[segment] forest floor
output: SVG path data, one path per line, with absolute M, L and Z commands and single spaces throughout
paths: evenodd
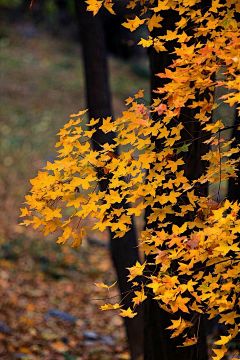
M 52 236 L 45 239 L 42 235 L 18 225 L 20 212 L 19 208 L 23 206 L 24 196 L 30 189 L 29 179 L 35 177 L 39 169 L 45 166 L 47 160 L 52 161 L 56 155 L 54 145 L 57 140 L 55 135 L 71 114 L 85 108 L 84 79 L 80 47 L 76 42 L 60 38 L 33 26 L 31 22 L 9 24 L 5 21 L 2 25 L 0 42 L 1 48 L 2 78 L 1 89 L 2 98 L 1 113 L 1 165 L 0 194 L 1 198 L 0 257 L 0 358 L 4 360 L 18 359 L 43 360 L 98 360 L 129 359 L 122 318 L 115 312 L 102 312 L 98 309 L 109 295 L 107 290 L 97 288 L 93 282 L 113 283 L 116 279 L 107 247 L 99 247 L 84 241 L 80 251 L 56 244 L 56 238 Z M 116 59 L 110 58 L 111 83 L 115 116 L 119 115 L 124 108 L 124 99 L 142 88 L 148 88 L 147 80 L 133 74 L 130 64 Z M 118 300 L 118 291 L 113 287 L 109 296 L 117 296 L 112 300 Z M 107 244 L 107 234 L 104 233 L 97 239 Z M 94 298 L 104 298 L 95 302 Z

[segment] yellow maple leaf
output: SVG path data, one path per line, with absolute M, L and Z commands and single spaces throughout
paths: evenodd
M 111 288 L 116 285 L 117 281 L 115 282 L 111 285 L 109 286 L 103 283 L 94 283 L 94 285 L 98 286 L 96 287 L 107 288 L 109 290 Z
M 224 128 L 224 124 L 223 124 L 222 120 L 220 120 L 216 121 L 217 122 L 211 124 L 207 124 L 203 130 L 212 131 L 210 132 L 215 133 L 219 131 L 219 130 Z
M 193 325 L 189 322 L 186 322 L 185 320 L 180 317 L 178 320 L 170 320 L 172 321 L 172 325 L 167 328 L 167 329 L 171 330 L 175 330 L 174 331 L 171 336 L 171 338 L 173 338 L 179 336 L 184 330 Z
M 148 36 L 150 37 L 147 39 L 145 39 L 141 38 L 140 43 L 139 41 L 138 45 L 142 45 L 142 47 L 147 48 L 145 47 L 149 47 L 153 45 L 153 41 L 152 37 Z
M 115 127 L 113 122 L 112 121 L 112 117 L 110 116 L 105 119 L 103 117 L 103 125 L 100 127 L 99 127 L 103 132 L 107 133 L 115 130 Z
M 229 247 L 228 243 L 225 242 L 220 245 L 214 248 L 214 251 L 217 251 L 221 253 L 221 255 L 225 256 L 229 251 L 240 252 L 240 248 L 237 245 L 239 244 L 234 244 L 230 246 Z
M 113 304 L 107 303 L 109 304 L 106 304 L 100 307 L 100 310 L 104 311 L 109 310 L 114 310 L 118 309 L 122 307 L 123 306 L 118 303 Z
M 213 360 L 218 360 L 222 359 L 226 352 L 227 352 L 227 348 L 224 344 L 221 349 L 213 349 L 213 350 L 216 355 L 217 356 L 213 357 Z
M 145 261 L 142 265 L 137 261 L 135 266 L 134 266 L 130 268 L 126 268 L 129 270 L 130 274 L 129 276 L 128 274 L 129 280 L 127 281 L 130 281 L 134 279 L 135 277 L 140 276 L 143 274 L 143 271 L 145 267 L 146 263 Z
M 71 233 L 71 237 L 72 236 L 74 240 L 71 245 L 71 248 L 77 247 L 77 249 L 79 249 L 81 245 L 83 240 L 83 236 L 86 235 L 86 232 L 84 228 L 81 228 L 79 233 L 75 232 L 77 231 Z
M 169 41 L 173 40 L 177 38 L 177 31 L 175 31 L 167 30 L 167 33 L 164 38 L 168 41 Z
M 134 95 L 134 96 L 136 99 L 141 98 L 145 97 L 144 96 L 144 89 L 140 89 L 137 94 Z
M 130 29 L 131 32 L 135 30 L 141 25 L 145 22 L 145 19 L 141 20 L 137 15 L 133 20 L 129 19 L 128 18 L 126 23 L 125 21 L 122 25 L 127 28 Z
M 219 321 L 221 323 L 225 323 L 226 325 L 228 324 L 233 325 L 235 323 L 235 319 L 239 317 L 240 317 L 240 315 L 238 315 L 236 311 L 235 311 L 228 313 L 224 314 L 220 314 L 220 318 L 221 317 Z
M 104 1 L 104 6 L 112 15 L 116 15 L 116 14 L 113 9 L 113 5 L 115 5 L 110 1 Z
M 141 287 L 142 287 L 141 291 L 134 291 L 135 296 L 136 295 L 132 300 L 134 304 L 134 308 L 137 304 L 138 305 L 146 299 L 147 297 L 144 292 L 144 287 L 142 283 Z
M 80 111 L 79 112 L 75 114 L 71 114 L 70 117 L 76 117 L 84 115 L 88 110 L 88 109 Z
M 131 309 L 130 307 L 126 310 L 121 309 L 121 313 L 119 315 L 123 317 L 127 317 L 132 318 L 136 316 L 137 314 L 138 313 L 134 313 Z
M 160 23 L 163 19 L 164 18 L 159 15 L 154 14 L 152 17 L 147 20 L 147 25 L 150 32 L 154 29 L 152 28 L 159 28 L 163 26 Z
M 180 192 L 176 192 L 172 190 L 169 194 L 168 196 L 168 200 L 173 204 L 177 203 L 177 199 L 181 194 Z
M 180 325 L 182 321 L 182 320 L 181 316 L 178 320 L 171 320 L 172 324 L 172 325 L 166 328 L 167 329 L 173 330 L 177 328 L 179 328 Z
M 149 222 L 150 223 L 156 221 L 156 219 L 159 219 L 160 223 L 161 222 L 165 219 L 167 214 L 173 214 L 174 212 L 171 207 L 172 206 L 166 206 L 162 208 L 152 208 L 153 212 L 148 218 Z M 163 201 L 162 199 L 161 197 L 161 201 Z
M 93 16 L 95 16 L 99 11 L 102 6 L 103 2 L 104 1 L 94 0 L 88 0 L 84 1 L 86 2 L 88 6 L 87 7 L 87 11 L 91 11 L 93 12 Z
M 146 207 L 145 204 L 144 205 L 142 201 L 140 204 L 139 204 L 135 207 L 129 208 L 127 211 L 128 215 L 132 215 L 134 214 L 136 216 L 140 216 L 145 208 Z
M 202 309 L 197 305 L 196 301 L 194 302 L 193 303 L 190 307 L 193 311 L 196 311 L 200 313 L 203 313 Z
M 189 20 L 183 17 L 181 17 L 181 20 L 177 22 L 176 21 L 177 28 L 184 28 L 186 25 L 188 21 Z
M 215 342 L 214 343 L 214 344 L 219 345 L 224 345 L 226 344 L 231 340 L 232 336 L 230 335 L 228 336 L 221 336 L 221 339 Z
M 170 168 L 173 173 L 175 173 L 177 171 L 177 167 L 180 165 L 183 165 L 184 163 L 182 159 L 178 159 L 177 161 L 173 161 L 169 160 L 167 165 L 166 168 Z
M 168 10 L 170 7 L 169 3 L 168 5 L 169 0 L 162 0 L 164 1 L 158 0 L 158 5 L 155 7 L 150 9 L 153 10 L 155 12 L 159 12 L 163 10 Z
M 126 105 L 128 105 L 134 101 L 134 98 L 133 98 L 129 96 L 125 101 L 126 103 Z
M 61 208 L 57 208 L 54 210 L 48 207 L 46 207 L 46 208 L 42 210 L 42 215 L 45 215 L 45 219 L 48 221 L 51 220 L 56 217 L 59 218 L 63 217 L 62 216 L 61 212 Z
M 183 343 L 182 345 L 178 346 L 179 347 L 184 347 L 189 346 L 196 345 L 196 344 L 198 340 L 198 339 L 195 335 L 191 338 L 186 338 L 186 339 Z
M 100 118 L 96 119 L 92 118 L 89 122 L 89 123 L 85 125 L 89 126 L 94 126 L 99 122 Z
M 198 199 L 198 197 L 194 195 L 194 190 L 190 192 L 187 192 L 187 195 L 190 202 L 194 207 L 195 205 L 195 201 L 199 200 Z
M 186 305 L 185 304 L 190 301 L 190 298 L 185 298 L 184 296 L 184 298 L 180 295 L 178 295 L 175 301 L 172 301 L 169 303 L 173 312 L 179 311 L 177 310 L 180 309 L 184 312 L 189 313 L 189 311 Z
M 178 225 L 173 224 L 172 228 L 172 232 L 174 235 L 178 235 L 181 234 L 186 231 L 187 227 L 187 223 L 185 223 L 180 227 L 176 226 Z
M 157 39 L 158 40 L 155 40 L 153 44 L 154 48 L 157 52 L 166 51 L 167 51 L 166 47 L 165 47 L 163 42 Z
M 209 10 L 210 11 L 216 13 L 220 10 L 217 10 L 225 5 L 219 4 L 219 1 L 221 0 L 214 0 L 212 1 L 212 5 Z
M 20 209 L 22 213 L 20 216 L 21 217 L 30 216 L 31 214 L 31 212 L 28 208 L 24 207 L 26 208 L 22 208 Z

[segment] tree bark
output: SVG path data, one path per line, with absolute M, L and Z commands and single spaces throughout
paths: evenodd
M 202 316 L 199 326 L 199 331 L 198 336 L 199 340 L 197 345 L 188 347 L 176 347 L 180 344 L 178 338 L 170 339 L 169 331 L 165 329 L 171 325 L 171 319 L 177 319 L 172 315 L 161 309 L 156 300 L 155 301 L 149 296 L 145 303 L 144 360 L 207 360 L 208 358 L 205 331 L 205 320 Z M 167 67 L 172 64 L 174 58 L 172 54 L 176 45 L 173 41 L 168 44 L 167 52 L 158 53 L 152 48 L 149 53 L 150 62 L 151 82 L 152 99 L 159 97 L 154 91 L 159 87 L 163 86 L 167 80 L 154 75 L 164 72 Z M 201 159 L 201 155 L 205 152 L 202 143 L 195 141 L 186 156 L 192 155 L 185 160 L 186 165 L 184 167 L 186 176 L 191 180 L 198 178 L 203 172 L 206 165 Z M 185 127 L 188 131 L 182 134 L 182 140 L 189 139 L 189 133 L 193 135 L 195 138 L 201 136 L 200 124 L 188 121 L 194 118 L 194 110 L 185 108 L 181 113 L 179 121 L 185 123 Z M 175 22 L 179 20 L 178 15 L 175 11 L 169 10 L 164 13 L 164 19 L 162 24 L 162 28 L 154 29 L 150 35 L 154 38 L 158 36 L 165 35 L 167 29 L 173 31 Z M 171 217 L 170 221 L 175 222 L 179 227 L 185 219 Z M 147 218 L 152 211 L 149 207 L 146 212 L 146 227 L 147 225 Z M 161 142 L 157 141 L 155 146 L 161 150 Z M 207 188 L 202 192 L 207 194 Z M 147 270 L 157 270 L 150 267 Z M 154 263 L 154 259 L 151 260 L 149 262 Z
M 112 115 L 112 110 L 108 71 L 107 56 L 105 36 L 100 13 L 95 18 L 91 13 L 86 11 L 86 5 L 84 0 L 75 0 L 76 10 L 81 36 L 81 40 L 83 53 L 85 74 L 85 83 L 87 103 L 90 118 L 105 118 Z M 110 249 L 113 262 L 116 269 L 120 291 L 123 297 L 126 296 L 126 291 L 131 293 L 123 300 L 126 308 L 131 305 L 132 294 L 131 285 L 127 280 L 128 271 L 125 269 L 134 265 L 139 259 L 137 245 L 137 240 L 133 222 L 130 230 L 122 239 L 113 239 L 114 234 L 110 232 Z M 139 314 L 132 319 L 125 318 L 125 323 L 127 336 L 132 359 L 135 360 L 142 358 L 143 350 L 143 310 L 140 309 Z M 112 132 L 105 134 L 98 128 L 93 137 L 93 146 L 95 150 L 100 150 L 99 144 L 112 143 L 114 136 Z M 106 182 L 99 181 L 102 191 L 106 186 Z M 128 205 L 124 204 L 125 208 Z
M 228 182 L 228 197 L 229 201 L 240 201 L 240 169 L 239 169 L 237 178 L 230 178 Z M 240 145 L 240 133 L 239 129 L 237 132 L 236 130 L 237 125 L 240 126 L 240 117 L 238 116 L 237 109 L 236 112 L 234 125 L 236 126 L 233 131 L 235 139 L 235 140 L 232 145 L 233 147 L 238 146 Z M 238 157 L 238 153 L 236 156 L 237 157 Z M 233 159 L 234 157 L 234 156 L 232 157 Z

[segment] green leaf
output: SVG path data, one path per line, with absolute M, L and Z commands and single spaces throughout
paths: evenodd
M 181 152 L 188 152 L 188 147 L 192 144 L 190 143 L 184 143 L 182 147 L 177 148 L 177 154 L 179 154 Z

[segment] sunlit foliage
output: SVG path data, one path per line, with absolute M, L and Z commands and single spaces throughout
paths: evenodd
M 221 182 L 238 176 L 239 148 L 232 145 L 234 138 L 227 140 L 223 133 L 229 128 L 222 119 L 211 118 L 212 112 L 218 105 L 215 89 L 220 86 L 227 90 L 222 100 L 231 106 L 238 106 L 240 86 L 240 39 L 238 26 L 235 17 L 240 8 L 238 0 L 228 0 L 224 3 L 217 0 L 213 0 L 208 8 L 202 9 L 200 0 L 159 0 L 157 6 L 154 0 L 131 0 L 127 7 L 133 9 L 140 4 L 141 8 L 139 15 L 127 20 L 122 24 L 132 31 L 145 23 L 150 31 L 161 26 L 165 10 L 172 9 L 179 13 L 180 19 L 175 25 L 175 31 L 167 30 L 165 35 L 154 38 L 150 35 L 138 43 L 144 47 L 154 47 L 157 52 L 168 50 L 166 42 L 175 41 L 174 62 L 159 77 L 168 79 L 165 85 L 155 91 L 156 97 L 152 105 L 145 104 L 143 90 L 126 100 L 127 108 L 119 119 L 91 119 L 87 129 L 81 122 L 87 110 L 71 115 L 70 120 L 59 132 L 58 159 L 46 166 L 31 182 L 33 186 L 30 195 L 25 196 L 27 207 L 22 210 L 22 216 L 28 217 L 22 223 L 28 226 L 32 224 L 35 229 L 40 228 L 44 235 L 61 230 L 57 242 L 63 244 L 71 238 L 73 247 L 80 247 L 86 231 L 81 221 L 91 216 L 94 220 L 94 229 L 104 230 L 109 226 L 119 239 L 129 230 L 132 215 L 140 216 L 147 207 L 152 207 L 147 225 L 139 240 L 139 247 L 157 266 L 154 273 L 149 273 L 147 256 L 143 264 L 137 263 L 129 269 L 129 279 L 133 284 L 134 297 L 132 309 L 123 310 L 119 304 L 105 304 L 100 310 L 119 309 L 121 316 L 135 317 L 137 306 L 144 301 L 150 288 L 159 304 L 166 311 L 188 313 L 192 311 L 200 318 L 203 313 L 212 318 L 220 314 L 220 322 L 228 325 L 228 334 L 215 343 L 214 360 L 222 359 L 227 350 L 226 344 L 239 333 L 240 252 L 239 239 L 240 228 L 239 211 L 240 205 L 237 201 L 231 202 L 226 198 L 220 201 Z M 191 148 L 197 140 L 207 145 L 201 161 L 208 161 L 205 171 L 198 179 L 190 180 L 185 173 L 186 152 L 191 156 Z M 202 137 L 197 139 L 189 133 L 187 140 L 182 141 L 182 134 L 187 131 L 181 119 L 182 108 L 195 109 L 195 116 L 191 121 L 198 123 L 202 130 Z M 90 141 L 98 124 L 104 133 L 112 131 L 116 134 L 114 144 L 104 144 L 99 151 L 92 151 Z M 186 334 L 193 322 L 184 320 L 184 314 L 169 327 L 173 337 Z M 114 2 L 108 1 L 87 0 L 88 10 L 96 14 L 103 5 L 113 14 Z M 218 182 L 219 186 L 216 196 L 204 195 L 202 188 Z M 198 340 L 197 332 L 192 338 L 184 337 L 184 346 L 194 345 Z M 97 184 L 100 178 L 109 180 L 105 191 L 100 191 Z M 224 78 L 219 81 L 217 75 L 224 68 Z M 120 144 L 123 150 L 120 155 L 116 155 L 116 148 Z M 123 202 L 131 203 L 131 208 L 125 209 Z M 102 283 L 96 286 L 111 288 Z M 240 130 L 236 125 L 234 132 Z

